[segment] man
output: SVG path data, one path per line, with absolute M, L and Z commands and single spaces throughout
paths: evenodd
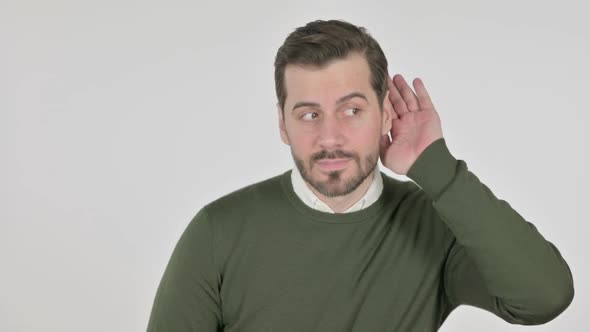
M 506 202 L 497 198 L 467 167 L 466 163 L 451 156 L 442 134 L 441 123 L 422 80 L 413 80 L 414 92 L 400 74 L 389 78 L 385 56 L 376 41 L 363 29 L 343 21 L 313 21 L 290 34 L 277 53 L 275 65 L 278 116 L 281 139 L 290 147 L 296 168 L 235 191 L 204 206 L 186 228 L 174 250 L 156 294 L 148 326 L 149 332 L 217 331 L 436 331 L 455 308 L 463 303 L 490 311 L 509 323 L 528 325 L 547 323 L 566 309 L 573 299 L 574 291 L 571 271 L 557 249 Z M 399 181 L 379 171 L 378 158 L 387 168 L 414 181 Z

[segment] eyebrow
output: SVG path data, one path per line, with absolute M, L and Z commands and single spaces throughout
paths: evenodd
M 336 102 L 336 104 L 340 104 L 345 102 L 355 97 L 359 97 L 364 99 L 367 103 L 368 101 L 367 97 L 363 94 L 359 92 L 353 92 L 339 98 Z M 301 101 L 296 103 L 292 109 L 292 111 L 299 107 L 309 106 L 316 107 L 320 107 L 320 104 L 313 102 L 305 101 Z

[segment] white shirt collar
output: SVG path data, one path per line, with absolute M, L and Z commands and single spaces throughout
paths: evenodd
M 291 180 L 294 191 L 305 204 L 314 209 L 331 213 L 336 213 L 329 206 L 317 197 L 314 193 L 307 185 L 301 175 L 297 167 L 293 167 L 291 174 Z M 371 185 L 363 196 L 354 204 L 343 213 L 345 213 L 357 211 L 367 207 L 376 201 L 382 193 L 383 185 L 383 179 L 377 164 Z

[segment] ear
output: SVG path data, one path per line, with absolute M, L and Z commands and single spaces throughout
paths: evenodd
M 277 102 L 276 106 L 277 108 L 278 113 L 279 125 L 281 139 L 286 145 L 290 145 L 288 137 L 286 130 L 283 114 L 279 103 Z
M 383 100 L 382 105 L 383 109 L 382 120 L 382 128 L 381 135 L 385 135 L 389 133 L 392 127 L 393 111 L 394 113 L 393 107 L 389 99 L 389 91 L 387 91 Z

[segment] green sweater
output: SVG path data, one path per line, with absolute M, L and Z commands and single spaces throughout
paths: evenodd
M 246 332 L 283 331 L 301 332 L 306 331 L 436 331 L 454 308 L 462 304 L 482 308 L 513 324 L 542 324 L 553 319 L 568 307 L 574 296 L 573 279 L 569 267 L 556 247 L 539 233 L 533 224 L 525 220 L 505 201 L 497 198 L 467 167 L 465 161 L 454 159 L 442 138 L 429 145 L 411 167 L 407 175 L 413 181 L 399 181 L 381 172 L 384 182 L 383 192 L 375 203 L 361 210 L 343 214 L 333 214 L 309 208 L 293 191 L 289 171 L 230 193 L 204 206 L 187 226 L 174 249 L 156 293 L 147 329 L 151 332 L 218 331 Z

